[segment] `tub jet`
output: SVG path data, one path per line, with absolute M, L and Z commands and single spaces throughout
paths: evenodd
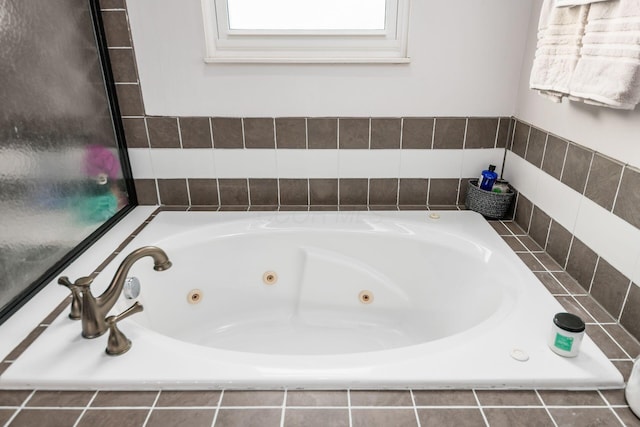
M 202 291 L 198 289 L 193 289 L 195 290 L 192 290 L 188 293 L 187 298 L 188 303 L 192 304 L 196 304 L 200 303 L 203 297 L 202 292 Z
M 276 283 L 278 279 L 278 278 L 277 274 L 273 271 L 268 271 L 263 274 L 263 275 L 262 279 L 264 283 L 268 285 L 272 285 Z
M 372 291 L 364 290 L 359 293 L 359 299 L 361 303 L 365 304 L 369 304 L 373 302 L 373 295 Z

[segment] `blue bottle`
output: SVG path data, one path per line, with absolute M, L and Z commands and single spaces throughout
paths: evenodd
M 479 187 L 484 190 L 488 191 L 492 190 L 493 185 L 498 177 L 498 175 L 495 171 L 496 166 L 490 164 L 488 170 L 483 170 L 479 182 Z

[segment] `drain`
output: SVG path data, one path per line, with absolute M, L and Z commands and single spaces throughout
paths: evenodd
M 188 293 L 187 298 L 188 303 L 192 304 L 196 304 L 200 303 L 203 297 L 202 291 L 198 289 L 193 289 Z
M 263 282 L 267 285 L 272 285 L 276 283 L 278 279 L 278 278 L 277 274 L 273 271 L 268 271 L 263 274 L 262 278 Z
M 374 298 L 372 292 L 367 290 L 364 290 L 359 293 L 359 298 L 360 302 L 364 304 L 368 304 L 372 303 Z

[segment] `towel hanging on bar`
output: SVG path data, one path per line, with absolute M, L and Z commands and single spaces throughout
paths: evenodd
M 607 1 L 611 1 L 609 0 L 557 0 L 555 6 L 556 7 L 570 7 L 574 6 L 590 4 L 600 2 Z
M 538 43 L 530 80 L 530 88 L 559 103 L 564 97 L 577 101 L 614 108 L 632 110 L 640 101 L 640 0 L 623 0 L 601 1 L 595 3 L 571 7 L 557 7 L 559 0 L 544 0 L 538 31 Z

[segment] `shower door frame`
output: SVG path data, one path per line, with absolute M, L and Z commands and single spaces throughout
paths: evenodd
M 124 182 L 128 198 L 128 204 L 121 209 L 97 229 L 79 243 L 61 259 L 53 265 L 15 297 L 4 307 L 0 311 L 0 325 L 10 317 L 56 277 L 59 273 L 76 259 L 94 243 L 138 205 L 138 202 L 129 160 L 124 132 L 109 55 L 104 27 L 101 14 L 100 0 L 86 0 L 90 10 L 93 28 L 104 81 L 106 94 L 109 105 L 117 148 Z

